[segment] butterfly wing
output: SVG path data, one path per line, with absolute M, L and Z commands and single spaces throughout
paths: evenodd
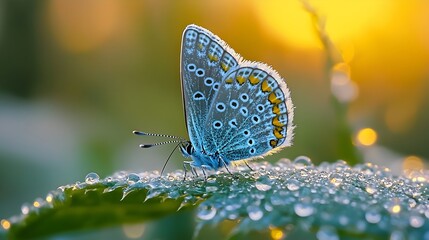
M 220 83 L 220 87 L 212 102 L 204 128 L 207 133 L 203 143 L 208 155 L 218 153 L 225 161 L 231 161 L 261 157 L 275 152 L 291 144 L 293 133 L 293 106 L 287 86 L 279 74 L 266 64 L 244 61 L 236 68 L 226 74 Z
M 237 54 L 227 46 L 225 42 L 209 31 L 196 25 L 189 25 L 185 30 L 182 37 L 181 60 L 181 79 L 184 108 L 186 124 L 191 143 L 197 149 L 202 150 L 202 145 L 203 141 L 206 137 L 205 124 L 209 110 L 215 95 L 219 88 L 227 72 L 237 66 L 240 60 Z

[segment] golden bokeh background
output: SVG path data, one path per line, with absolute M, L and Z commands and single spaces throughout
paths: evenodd
M 399 174 L 404 173 L 416 181 L 428 181 L 418 174 L 426 169 L 429 152 L 429 95 L 429 2 L 420 0 L 377 0 L 343 1 L 337 0 L 203 1 L 189 0 L 179 1 L 63 0 L 23 1 L 5 0 L 0 2 L 0 192 L 0 219 L 19 213 L 21 204 L 34 199 L 61 185 L 82 180 L 88 172 L 95 171 L 103 177 L 118 170 L 142 171 L 160 169 L 173 146 L 165 146 L 154 149 L 139 149 L 138 144 L 163 140 L 133 136 L 132 129 L 187 137 L 184 124 L 180 85 L 179 67 L 181 34 L 186 25 L 193 23 L 203 26 L 218 35 L 246 59 L 265 62 L 273 66 L 286 80 L 291 91 L 295 109 L 296 132 L 294 146 L 266 159 L 271 162 L 284 157 L 292 159 L 300 155 L 307 155 L 316 163 L 324 161 L 349 160 L 350 152 L 344 152 L 344 138 L 339 138 L 339 130 L 345 124 L 352 132 L 347 138 L 357 148 L 357 156 L 368 162 L 384 165 Z M 170 161 L 166 171 L 181 168 L 184 159 L 177 152 Z M 144 235 L 151 228 L 125 227 L 123 231 L 135 234 L 134 229 Z M 341 119 L 334 99 L 339 99 L 346 114 L 345 119 Z M 330 41 L 332 48 L 328 49 L 323 39 Z M 276 239 L 282 233 L 272 232 L 272 238 Z

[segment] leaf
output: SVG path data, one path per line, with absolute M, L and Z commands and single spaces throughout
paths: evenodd
M 407 239 L 423 239 L 429 233 L 429 199 L 428 174 L 421 173 L 419 178 L 411 179 L 401 176 L 393 176 L 388 169 L 371 164 L 358 165 L 352 168 L 343 161 L 314 166 L 307 157 L 298 157 L 293 163 L 284 158 L 275 164 L 260 162 L 251 163 L 253 171 L 241 166 L 231 168 L 233 174 L 218 172 L 207 172 L 208 177 L 187 177 L 185 181 L 183 171 L 177 171 L 161 177 L 157 172 L 130 173 L 119 172 L 102 180 L 94 173 L 89 173 L 84 182 L 64 186 L 48 194 L 45 199 L 38 199 L 30 206 L 24 206 L 22 215 L 2 221 L 3 230 L 11 240 L 32 237 L 43 237 L 75 230 L 94 229 L 119 224 L 149 221 L 187 209 L 197 208 L 196 214 L 197 228 L 194 235 L 198 237 L 199 231 L 207 225 L 218 226 L 226 221 L 234 222 L 234 227 L 229 236 L 233 239 L 239 239 L 252 231 L 283 235 L 298 230 L 304 230 L 321 239 L 357 239 L 361 238 L 382 239 L 401 236 Z

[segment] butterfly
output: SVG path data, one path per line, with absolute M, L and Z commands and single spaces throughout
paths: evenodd
M 191 169 L 197 168 L 215 170 L 224 167 L 229 171 L 227 167 L 234 161 L 262 158 L 291 145 L 293 136 L 293 124 L 294 108 L 290 96 L 290 92 L 284 80 L 274 69 L 263 63 L 245 60 L 217 36 L 205 28 L 195 25 L 188 25 L 184 30 L 182 38 L 180 70 L 185 119 L 189 140 L 168 141 L 163 143 L 177 142 L 184 157 L 192 159 L 184 163 L 190 165 Z M 164 136 L 178 138 L 171 136 L 133 131 L 139 135 Z M 150 147 L 158 144 L 150 145 L 140 145 L 144 147 Z

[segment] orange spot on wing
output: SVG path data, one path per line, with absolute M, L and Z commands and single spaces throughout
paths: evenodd
M 249 77 L 249 82 L 253 85 L 255 85 L 259 83 L 260 81 L 260 79 L 259 78 L 252 75 Z
M 261 90 L 264 92 L 271 92 L 272 90 L 270 86 L 269 85 L 267 80 L 266 80 L 262 82 L 261 86 Z
M 281 102 L 281 99 L 278 98 L 274 92 L 273 92 L 269 94 L 268 99 L 270 102 L 270 103 L 275 104 L 277 104 Z
M 228 71 L 230 67 L 226 64 L 222 62 L 221 64 L 221 68 L 226 72 Z
M 270 140 L 270 145 L 273 149 L 274 148 L 277 146 L 278 142 L 278 140 Z
M 242 76 L 237 76 L 236 78 L 237 82 L 241 85 L 245 83 L 246 79 Z
M 218 57 L 215 55 L 209 53 L 208 56 L 209 60 L 212 62 L 217 62 L 218 61 Z
M 277 129 L 276 127 L 273 131 L 274 136 L 278 139 L 280 139 L 284 138 L 284 135 L 282 134 L 283 128 L 279 127 Z
M 278 114 L 280 113 L 280 109 L 278 105 L 274 105 L 272 109 L 272 112 L 277 115 Z
M 234 83 L 233 82 L 233 78 L 231 77 L 227 79 L 226 78 L 225 83 L 230 84 Z
M 284 125 L 283 123 L 279 121 L 279 116 L 277 116 L 273 118 L 272 123 L 274 126 L 279 127 L 283 127 Z

